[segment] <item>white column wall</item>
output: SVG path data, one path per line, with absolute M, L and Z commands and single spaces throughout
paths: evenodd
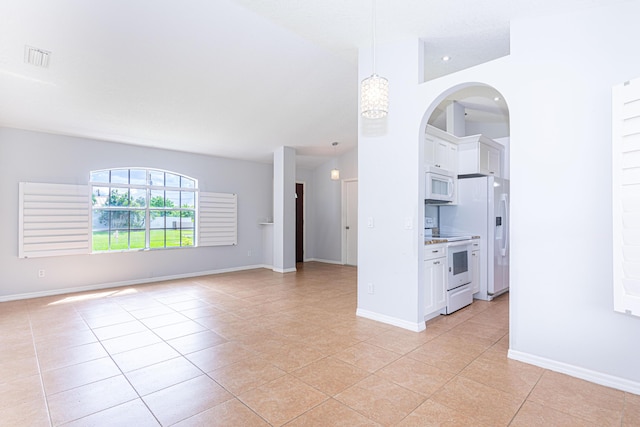
M 273 169 L 274 173 L 273 187 L 274 207 L 274 226 L 273 237 L 274 241 L 273 252 L 273 270 L 282 273 L 296 271 L 295 250 L 295 190 L 296 158 L 295 149 L 288 147 L 279 147 L 274 153 Z
M 377 73 L 390 81 L 390 110 L 388 116 L 379 124 L 359 118 L 360 128 L 358 150 L 359 198 L 358 209 L 359 232 L 358 245 L 358 314 L 415 330 L 424 329 L 424 322 L 420 320 L 418 291 L 419 261 L 418 244 L 422 230 L 420 226 L 424 208 L 419 196 L 419 162 L 421 151 L 418 142 L 419 125 L 422 112 L 418 111 L 416 94 L 420 66 L 419 61 L 420 44 L 418 40 L 377 47 Z M 359 81 L 372 73 L 370 66 L 370 50 L 360 49 Z M 367 293 L 368 284 L 373 284 L 374 294 Z M 413 229 L 405 229 L 405 221 L 410 221 Z M 367 227 L 369 220 L 373 220 L 373 228 Z

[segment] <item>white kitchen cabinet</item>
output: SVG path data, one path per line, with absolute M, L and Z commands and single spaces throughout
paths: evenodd
M 425 137 L 424 151 L 425 165 L 449 171 L 455 177 L 458 173 L 458 147 L 456 143 L 447 139 L 454 139 L 455 137 L 432 127 L 428 127 L 428 131 Z
M 472 280 L 471 284 L 472 290 L 472 295 L 480 291 L 480 271 L 481 267 L 480 260 L 480 250 L 472 250 L 471 254 L 472 272 Z
M 436 316 L 446 305 L 446 268 L 447 262 L 445 245 L 427 245 L 425 248 L 425 259 L 424 263 L 425 271 L 424 308 L 425 320 Z
M 475 135 L 473 136 L 461 138 L 458 147 L 458 175 L 465 175 L 476 176 L 481 175 L 502 177 L 502 163 L 503 149 L 501 145 L 494 141 L 481 135 Z

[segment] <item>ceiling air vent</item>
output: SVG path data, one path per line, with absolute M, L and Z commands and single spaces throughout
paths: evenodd
M 48 68 L 49 64 L 49 59 L 51 52 L 33 47 L 31 46 L 25 45 L 25 54 L 24 59 L 25 63 L 44 68 Z

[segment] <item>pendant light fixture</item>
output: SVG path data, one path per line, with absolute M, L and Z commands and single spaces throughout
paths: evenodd
M 376 74 L 375 42 L 376 24 L 376 9 L 375 0 L 372 0 L 372 54 L 373 74 L 361 82 L 361 113 L 364 118 L 373 119 L 378 119 L 386 116 L 388 112 L 389 98 L 389 87 L 387 79 Z
M 332 180 L 339 180 L 340 178 L 340 176 L 339 169 L 338 169 L 334 167 L 331 171 L 330 174 L 331 181 Z M 332 145 L 334 149 L 334 158 L 336 155 L 336 148 L 338 144 L 338 142 L 333 142 Z

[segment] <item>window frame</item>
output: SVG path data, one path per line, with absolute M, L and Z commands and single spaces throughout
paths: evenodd
M 172 171 L 147 167 L 118 167 L 106 169 L 91 170 L 89 182 L 91 205 L 91 216 L 90 245 L 91 253 L 131 252 L 156 250 L 193 248 L 198 246 L 197 230 L 199 190 L 198 185 L 198 180 L 192 177 Z M 167 232 L 170 228 L 167 221 L 169 212 L 176 212 L 179 219 L 178 245 L 168 245 Z M 113 227 L 112 220 L 112 212 L 129 212 L 126 229 Z M 127 235 L 126 248 L 113 248 L 112 237 L 115 229 L 115 233 L 121 230 L 126 231 Z M 107 237 L 107 249 L 95 249 L 94 244 L 94 233 L 106 230 Z M 114 188 L 125 190 L 127 197 L 126 203 L 119 205 L 110 205 Z M 131 233 L 137 231 L 144 231 L 144 247 L 131 247 Z M 131 212 L 144 212 L 144 227 L 136 228 L 132 227 Z M 136 206 L 132 204 L 132 190 L 144 190 L 144 207 Z M 106 227 L 96 229 L 96 212 L 109 212 Z M 163 230 L 163 246 L 152 246 L 153 241 L 151 237 L 153 230 Z M 153 212 L 163 212 L 164 227 L 158 228 L 152 226 Z M 132 184 L 132 171 L 145 171 L 145 184 L 136 183 Z M 164 206 L 151 206 L 153 191 L 163 193 Z M 113 182 L 113 171 L 127 171 L 127 183 L 119 182 Z M 107 195 L 97 197 L 106 197 L 106 203 L 96 203 L 96 188 L 104 188 L 109 189 Z M 167 206 L 167 192 L 178 192 L 178 205 Z M 152 173 L 163 173 L 163 185 L 152 185 Z M 178 179 L 179 186 L 166 186 L 168 175 Z M 186 193 L 192 193 L 189 207 L 183 206 L 182 197 Z M 107 172 L 109 181 L 99 180 L 93 181 L 99 174 Z M 191 227 L 183 228 L 183 221 L 184 217 L 191 218 Z M 184 244 L 189 237 L 191 244 Z

